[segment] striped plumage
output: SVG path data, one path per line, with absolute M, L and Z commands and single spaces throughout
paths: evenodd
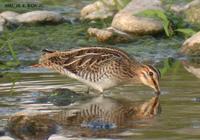
M 87 47 L 85 48 L 75 49 L 63 52 L 57 51 L 51 51 L 45 50 L 39 61 L 40 66 L 52 69 L 62 74 L 66 75 L 70 77 L 78 80 L 101 92 L 105 89 L 118 85 L 128 83 L 141 82 L 155 89 L 155 91 L 159 93 L 159 86 L 158 81 L 160 77 L 160 74 L 158 70 L 151 66 L 145 65 L 140 63 L 123 51 L 115 48 L 91 47 Z M 151 74 L 150 78 L 147 77 Z

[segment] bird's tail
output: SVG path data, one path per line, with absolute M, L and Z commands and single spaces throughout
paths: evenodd
M 48 53 L 52 53 L 56 52 L 51 50 L 45 49 L 42 50 L 43 54 L 43 55 Z M 35 64 L 31 65 L 31 67 L 42 67 L 42 65 L 40 64 Z
M 40 64 L 34 64 L 29 67 L 42 67 L 42 65 Z
M 56 51 L 45 49 L 42 50 L 42 51 L 44 54 L 49 53 L 54 53 Z

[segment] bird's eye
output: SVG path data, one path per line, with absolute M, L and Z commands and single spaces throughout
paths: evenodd
M 149 75 L 152 76 L 153 76 L 153 72 L 149 72 Z

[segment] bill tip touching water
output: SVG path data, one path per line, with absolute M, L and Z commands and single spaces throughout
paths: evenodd
M 83 47 L 85 48 L 74 49 L 66 51 L 60 52 L 62 51 L 53 51 L 46 49 L 42 51 L 43 53 L 39 60 L 39 64 L 33 65 L 33 67 L 43 67 L 51 69 L 62 74 L 66 75 L 71 78 L 75 79 L 101 92 L 102 93 L 106 89 L 108 89 L 112 87 L 129 83 L 132 84 L 137 83 L 141 83 L 154 89 L 156 95 L 160 95 L 160 89 L 159 82 L 161 75 L 159 70 L 151 65 L 146 65 L 139 62 L 135 59 L 122 50 L 116 48 L 106 47 Z

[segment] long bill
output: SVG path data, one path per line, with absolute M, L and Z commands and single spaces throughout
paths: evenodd
M 154 86 L 154 90 L 156 95 L 159 96 L 161 92 L 160 93 L 160 88 L 159 83 L 154 80 L 153 79 Z

